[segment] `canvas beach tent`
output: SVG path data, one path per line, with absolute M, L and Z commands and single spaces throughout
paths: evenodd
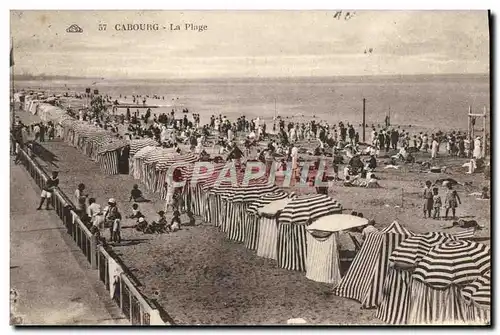
M 292 199 L 287 197 L 272 201 L 258 209 L 259 223 L 259 234 L 257 248 L 257 256 L 278 260 L 277 251 L 278 229 L 278 215 Z
M 246 247 L 252 250 L 256 248 L 258 235 L 257 226 L 252 224 L 254 222 L 249 222 L 247 211 L 249 204 L 267 194 L 272 194 L 278 190 L 278 187 L 272 183 L 270 183 L 267 177 L 263 176 L 262 178 L 249 180 L 248 182 L 244 182 L 235 189 L 233 194 L 228 198 L 229 207 L 233 210 L 230 214 L 232 219 L 229 222 L 228 232 L 229 239 L 245 243 Z
M 491 270 L 490 258 L 491 254 L 490 247 L 480 243 L 462 240 L 445 242 L 434 247 L 419 262 L 412 275 L 411 292 L 411 305 L 407 324 L 417 325 L 448 324 L 466 324 L 467 320 L 461 299 L 460 290 L 462 286 L 467 286 Z
M 490 307 L 491 295 L 491 272 L 489 271 L 484 275 L 479 277 L 473 282 L 462 289 L 461 294 L 461 299 L 464 306 L 466 323 L 481 325 L 490 324 L 491 320 Z
M 382 292 L 386 275 L 388 269 L 389 257 L 396 247 L 405 239 L 414 234 L 395 221 L 381 231 L 369 234 L 363 244 L 360 250 L 355 257 L 346 274 L 342 279 L 338 286 L 334 288 L 333 293 L 336 295 L 356 300 L 360 302 L 363 308 L 373 308 L 378 306 L 382 299 Z
M 258 246 L 259 242 L 259 237 L 261 228 L 260 225 L 260 219 L 258 213 L 258 209 L 262 208 L 265 205 L 273 201 L 283 199 L 288 197 L 288 193 L 279 189 L 270 193 L 266 193 L 254 200 L 250 202 L 246 208 L 246 212 L 244 216 L 244 227 L 245 235 L 244 239 L 245 243 L 245 247 L 251 250 L 256 250 Z
M 306 226 L 318 219 L 325 216 L 342 212 L 342 207 L 340 203 L 326 195 L 318 194 L 299 195 L 291 200 L 283 209 L 278 219 L 278 265 L 283 268 L 290 270 L 305 271 L 305 264 L 307 251 L 306 232 Z
M 307 227 L 307 238 L 306 277 L 314 281 L 337 285 L 341 281 L 340 264 L 338 241 L 338 233 L 341 231 L 365 225 L 369 222 L 367 219 L 356 216 L 345 214 L 334 214 L 319 218 Z
M 448 241 L 456 240 L 468 236 L 464 234 L 455 235 L 439 232 L 430 232 L 411 236 L 404 240 L 392 253 L 389 258 L 389 267 L 384 285 L 382 301 L 377 312 L 376 317 L 389 324 L 407 324 L 409 308 L 411 303 L 411 287 L 412 273 L 414 268 L 433 247 Z M 474 232 L 469 230 L 469 237 L 473 236 Z

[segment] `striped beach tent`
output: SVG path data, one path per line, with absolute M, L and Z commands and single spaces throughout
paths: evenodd
M 214 171 L 209 177 L 204 179 L 201 183 L 197 183 L 200 187 L 200 191 L 203 195 L 202 200 L 205 204 L 204 217 L 204 221 L 212 224 L 217 227 L 221 226 L 222 219 L 225 214 L 225 208 L 220 196 L 216 193 L 211 191 L 219 184 L 218 181 L 225 176 L 228 176 L 229 172 L 227 168 L 227 164 L 225 163 L 220 165 L 218 169 L 214 169 Z
M 283 199 L 288 197 L 288 193 L 280 189 L 279 190 L 269 193 L 264 194 L 257 199 L 250 202 L 247 207 L 247 211 L 245 214 L 245 231 L 256 235 L 250 235 L 255 237 L 254 243 L 250 243 L 251 239 L 250 237 L 245 237 L 245 244 L 249 249 L 254 250 L 258 249 L 259 240 L 261 233 L 260 231 L 261 227 L 260 222 L 260 218 L 258 214 L 258 209 L 271 202 L 275 200 Z M 277 230 L 276 224 L 274 224 L 274 229 Z
M 306 226 L 321 217 L 342 212 L 342 207 L 340 203 L 333 199 L 325 195 L 319 194 L 310 194 L 306 195 L 301 195 L 294 198 L 284 207 L 278 219 L 278 265 L 283 268 L 290 270 L 305 271 L 305 264 L 307 251 L 306 238 Z
M 281 195 L 280 198 L 272 201 L 262 206 L 258 205 L 257 214 L 259 218 L 259 233 L 257 247 L 257 256 L 278 260 L 277 248 L 278 238 L 278 221 L 279 215 L 284 208 L 292 199 L 288 197 L 281 198 Z
M 106 145 L 102 145 L 97 155 L 97 161 L 99 164 L 102 171 L 107 174 L 112 175 L 120 173 L 120 163 L 124 158 L 128 162 L 128 158 L 122 155 L 128 145 L 127 141 L 120 140 L 116 140 L 108 143 Z
M 335 214 L 322 217 L 307 227 L 307 246 L 306 269 L 306 278 L 314 281 L 337 285 L 341 281 L 340 264 L 340 260 L 338 250 L 338 232 L 349 229 L 362 226 L 368 223 L 367 219 L 356 216 L 344 214 Z
M 383 294 L 383 298 L 377 312 L 376 317 L 389 324 L 406 324 L 408 316 L 409 307 L 411 303 L 410 299 L 411 293 L 411 277 L 413 269 L 432 248 L 447 241 L 456 240 L 463 237 L 467 237 L 467 234 L 462 233 L 457 236 L 450 234 L 439 232 L 429 232 L 408 237 L 394 250 L 389 258 L 389 267 L 384 286 Z M 474 231 L 469 231 L 469 237 L 473 235 Z
M 217 227 L 220 227 L 222 231 L 227 233 L 229 215 L 232 211 L 227 208 L 227 198 L 232 195 L 235 189 L 233 186 L 233 182 L 223 179 L 222 174 L 226 172 L 224 168 L 217 177 L 217 179 L 214 183 L 212 188 L 208 189 L 209 198 L 211 210 L 211 217 L 213 221 L 210 222 Z M 235 187 L 242 179 L 242 175 L 240 171 L 236 170 L 236 174 Z M 206 189 L 210 185 L 207 183 L 202 186 Z M 229 176 L 230 171 L 224 176 Z
M 130 140 L 130 156 L 132 159 L 134 155 L 140 150 L 145 147 L 149 146 L 154 147 L 158 146 L 158 142 L 152 138 L 144 138 L 142 139 L 134 139 Z
M 150 138 L 145 138 L 143 139 L 134 139 L 129 141 L 129 174 L 133 176 L 135 176 L 135 169 L 134 171 L 135 166 L 134 162 L 135 162 L 134 158 L 133 158 L 135 154 L 139 152 L 142 148 L 149 147 L 156 147 L 158 144 L 154 139 Z
M 248 246 L 253 248 L 257 238 L 255 229 L 250 229 L 246 232 L 245 221 L 248 203 L 255 200 L 260 196 L 267 193 L 273 192 L 277 190 L 277 186 L 270 184 L 266 177 L 256 179 L 252 179 L 250 174 L 243 173 L 238 175 L 237 180 L 237 184 L 228 183 L 215 189 L 225 203 L 225 220 L 222 221 L 222 230 L 226 232 L 229 239 L 238 242 L 245 242 L 246 233 L 248 239 Z
M 465 318 L 469 324 L 489 324 L 491 319 L 490 309 L 491 293 L 491 272 L 487 271 L 484 275 L 479 277 L 473 282 L 465 287 L 461 291 L 461 299 L 464 306 Z
M 373 308 L 378 306 L 382 299 L 382 294 L 385 280 L 388 268 L 389 258 L 395 248 L 397 248 L 403 240 L 414 234 L 395 221 L 381 231 L 369 234 L 363 244 L 360 250 L 355 257 L 346 274 L 342 279 L 338 286 L 334 288 L 333 293 L 336 295 L 356 300 L 360 302 L 363 308 Z
M 411 303 L 408 320 L 408 324 L 416 325 L 421 324 L 467 324 L 467 318 L 461 300 L 460 289 L 470 284 L 491 270 L 490 260 L 491 254 L 489 246 L 479 243 L 463 240 L 445 242 L 434 247 L 428 252 L 417 265 L 412 275 L 411 290 Z
M 144 170 L 145 159 L 149 154 L 150 152 L 158 149 L 158 147 L 152 146 L 148 146 L 143 148 L 142 148 L 134 154 L 134 155 L 131 160 L 132 160 L 133 169 L 133 175 L 134 179 L 142 180 L 142 174 L 143 176 Z
M 208 187 L 212 182 L 214 178 L 216 178 L 225 165 L 212 163 L 213 170 L 208 168 L 203 168 L 201 162 L 197 171 L 191 174 L 191 178 L 187 178 L 187 184 L 191 191 L 192 205 L 192 210 L 193 214 L 203 217 L 205 222 L 210 222 L 210 209 L 208 203 Z M 203 185 L 208 186 L 204 191 Z
M 255 250 L 257 248 L 258 236 L 259 236 L 258 225 L 248 214 L 248 206 L 266 194 L 275 194 L 274 192 L 278 191 L 278 187 L 275 185 L 269 182 L 268 178 L 264 176 L 263 178 L 252 180 L 239 186 L 233 195 L 228 200 L 232 205 L 236 216 L 236 220 L 230 222 L 230 240 L 233 236 L 239 239 L 240 241 L 241 233 L 243 234 L 243 241 L 246 247 L 251 250 Z
M 490 270 L 490 248 L 483 244 L 465 241 L 452 241 L 434 247 L 422 260 L 414 272 L 412 286 L 412 304 L 409 319 L 409 324 L 467 324 L 469 316 L 471 311 L 465 307 L 461 298 L 460 289 L 474 281 Z M 426 299 L 422 299 L 421 294 L 425 295 Z

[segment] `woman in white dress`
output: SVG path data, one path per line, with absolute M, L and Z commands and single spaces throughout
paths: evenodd
M 439 149 L 439 144 L 436 138 L 434 138 L 432 142 L 431 149 L 431 158 L 433 159 L 437 157 L 438 147 Z
M 474 139 L 474 144 L 473 157 L 477 159 L 478 159 L 482 158 L 481 151 L 481 139 L 480 137 L 476 137 L 475 141 Z

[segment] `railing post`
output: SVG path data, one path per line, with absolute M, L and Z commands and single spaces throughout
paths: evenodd
M 97 239 L 95 235 L 92 235 L 90 239 L 90 249 L 91 265 L 92 269 L 97 269 L 98 267 L 97 247 Z
M 121 276 L 117 277 L 119 278 L 118 282 L 119 286 L 119 290 L 120 294 L 119 293 L 120 307 L 121 311 L 123 311 L 123 288 Z M 110 282 L 110 286 L 111 288 L 111 284 Z
M 133 295 L 130 289 L 128 288 L 127 287 L 129 294 L 129 319 L 132 325 L 134 321 L 133 316 L 133 309 L 134 311 L 133 302 L 133 298 L 132 300 Z

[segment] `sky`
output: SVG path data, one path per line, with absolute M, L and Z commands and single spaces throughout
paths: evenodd
M 335 18 L 335 11 L 249 11 L 243 12 L 199 11 L 11 11 L 10 24 L 14 48 L 15 73 L 115 78 L 174 79 L 242 77 L 284 77 L 372 75 L 453 74 L 489 73 L 489 44 L 488 15 L 486 11 L 357 11 L 346 21 L 344 10 L 341 18 Z M 115 25 L 140 24 L 159 24 L 159 31 L 117 31 Z M 184 30 L 186 23 L 208 26 L 204 32 Z M 69 33 L 65 30 L 74 23 L 83 29 L 83 33 Z M 170 24 L 180 25 L 181 31 L 170 31 Z M 106 31 L 99 30 L 99 24 L 106 24 Z

